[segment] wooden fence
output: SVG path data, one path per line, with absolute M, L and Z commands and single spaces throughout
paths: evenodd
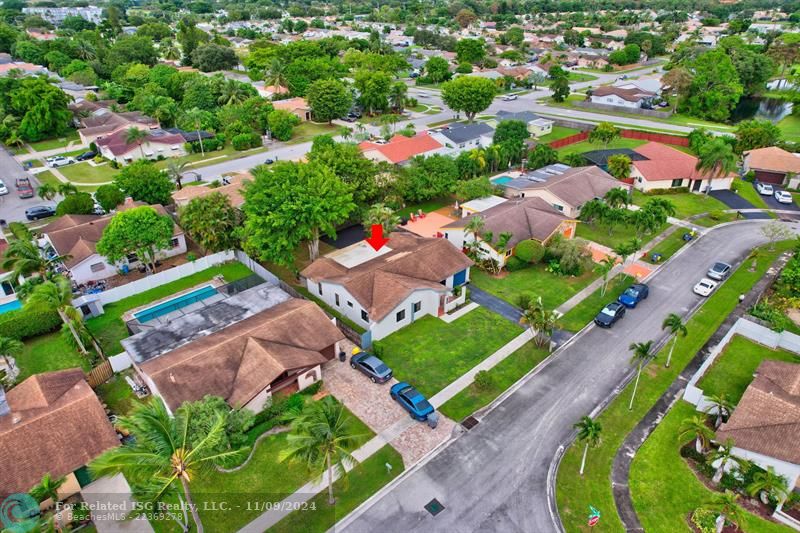
M 589 135 L 589 131 L 585 131 L 560 139 L 550 142 L 549 146 L 556 149 L 573 144 L 587 140 Z
M 621 129 L 620 134 L 621 138 L 636 139 L 680 146 L 688 146 L 689 142 L 688 138 L 684 136 L 642 131 L 627 129 Z M 579 133 L 550 142 L 549 146 L 556 149 L 585 141 L 589 138 L 590 131 L 584 131 Z
M 110 360 L 105 360 L 89 372 L 87 376 L 87 381 L 92 388 L 95 388 L 106 381 L 111 378 L 114 373 Z

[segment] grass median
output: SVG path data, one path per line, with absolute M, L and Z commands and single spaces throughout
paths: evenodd
M 737 305 L 739 295 L 748 291 L 763 275 L 778 255 L 794 246 L 794 241 L 785 241 L 777 244 L 774 250 L 763 249 L 764 253 L 758 258 L 755 272 L 740 267 L 705 303 L 687 322 L 688 335 L 678 339 L 670 368 L 663 368 L 668 346 L 662 349 L 657 360 L 646 367 L 642 377 L 632 411 L 628 407 L 632 385 L 628 386 L 602 413 L 598 418 L 603 428 L 601 445 L 589 451 L 584 476 L 578 475 L 583 449 L 582 444 L 568 447 L 558 472 L 556 494 L 560 517 L 567 532 L 592 530 L 586 523 L 590 505 L 601 511 L 603 531 L 625 531 L 617 514 L 610 481 L 613 458 L 627 435 L 650 409 L 702 346 L 720 326 Z M 673 491 L 680 491 L 681 487 L 668 487 Z

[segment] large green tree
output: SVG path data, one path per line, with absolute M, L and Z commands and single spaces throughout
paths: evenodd
M 425 63 L 424 68 L 425 75 L 424 77 L 425 81 L 432 83 L 440 83 L 449 80 L 452 76 L 452 75 L 449 69 L 449 64 L 446 59 L 436 56 L 438 57 L 432 57 Z
M 194 241 L 202 247 L 205 252 L 212 253 L 236 248 L 239 243 L 237 229 L 241 223 L 241 218 L 236 209 L 232 206 L 228 197 L 218 191 L 204 196 L 192 199 L 188 204 L 179 210 L 179 219 L 181 227 L 187 232 Z
M 548 74 L 551 81 L 550 86 L 551 92 L 551 98 L 556 102 L 563 102 L 568 98 L 570 91 L 568 73 L 559 66 L 554 66 L 549 69 Z
M 327 137 L 316 137 L 312 150 L 308 154 L 308 161 L 319 163 L 327 167 L 346 184 L 350 187 L 355 203 L 361 207 L 369 205 L 376 202 L 380 195 L 380 189 L 378 185 L 378 178 L 379 168 L 374 162 L 364 157 L 358 146 L 352 143 L 318 142 Z
M 303 163 L 279 162 L 270 167 L 257 167 L 253 173 L 255 179 L 245 187 L 245 204 L 244 245 L 246 250 L 263 260 L 275 262 L 287 266 L 293 266 L 295 249 L 304 241 L 308 243 L 309 255 L 312 260 L 319 256 L 319 240 L 323 233 L 334 237 L 337 225 L 343 222 L 355 208 L 350 188 L 328 168 L 318 163 Z
M 457 61 L 460 63 L 465 62 L 473 64 L 477 64 L 483 61 L 486 56 L 486 45 L 484 39 L 477 39 L 465 38 L 459 40 L 456 46 Z
M 234 67 L 238 64 L 238 58 L 233 49 L 213 43 L 208 43 L 198 47 L 191 53 L 192 65 L 204 72 L 211 72 L 223 70 L 228 70 Z
M 151 161 L 139 160 L 125 166 L 122 170 L 114 179 L 114 183 L 128 196 L 137 201 L 141 201 L 151 204 L 168 205 L 171 201 L 171 193 L 174 189 L 174 183 L 166 174 L 154 166 Z
M 738 102 L 744 91 L 736 70 L 729 56 L 722 50 L 714 49 L 701 54 L 688 67 L 693 75 L 691 84 L 687 92 L 689 96 L 681 102 L 681 108 L 694 116 L 716 121 L 724 121 L 728 119 L 731 112 Z
M 530 137 L 530 133 L 527 128 L 527 124 L 523 121 L 517 120 L 504 120 L 498 124 L 495 130 L 492 143 L 499 144 L 509 141 L 520 143 L 525 141 Z
M 778 126 L 767 120 L 750 120 L 740 122 L 737 126 L 735 133 L 736 137 L 736 148 L 737 152 L 742 152 L 758 148 L 769 147 L 778 144 L 782 137 L 782 132 Z
M 391 75 L 380 71 L 375 71 L 361 70 L 355 73 L 355 87 L 359 93 L 358 102 L 367 113 L 371 115 L 377 112 L 383 112 L 387 110 L 389 106 L 389 96 L 391 91 L 392 79 Z
M 429 157 L 420 156 L 413 158 L 410 164 L 403 170 L 398 183 L 404 198 L 415 202 L 419 202 L 444 196 L 453 192 L 459 177 L 457 165 L 451 157 L 437 154 Z
M 22 80 L 13 80 L 14 87 L 7 93 L 9 97 L 7 112 L 19 118 L 18 132 L 21 138 L 28 141 L 37 141 L 47 137 L 53 137 L 61 135 L 67 131 L 72 119 L 72 114 L 67 107 L 71 99 L 59 88 L 51 84 L 44 78 L 26 78 Z
M 111 262 L 116 263 L 133 253 L 154 272 L 157 251 L 168 249 L 173 235 L 174 223 L 169 216 L 160 214 L 153 208 L 149 206 L 140 206 L 119 212 L 114 216 L 104 230 L 101 238 L 96 245 L 97 252 L 105 257 Z
M 62 321 L 74 340 L 81 354 L 87 354 L 81 333 L 83 325 L 81 313 L 72 306 L 72 283 L 63 276 L 59 275 L 36 286 L 27 300 L 26 305 L 40 305 L 57 311 Z
M 472 76 L 463 76 L 443 84 L 441 93 L 444 103 L 451 109 L 457 112 L 464 112 L 469 122 L 478 114 L 488 108 L 497 92 L 495 84 L 489 79 Z
M 343 116 L 349 111 L 353 103 L 353 99 L 352 95 L 343 82 L 333 79 L 324 79 L 313 82 L 308 88 L 306 97 L 314 117 L 316 121 L 321 121 L 330 122 Z
M 280 141 L 287 141 L 291 138 L 294 127 L 300 123 L 300 119 L 292 113 L 286 110 L 280 109 L 276 109 L 269 113 L 267 120 L 270 132 L 273 137 Z

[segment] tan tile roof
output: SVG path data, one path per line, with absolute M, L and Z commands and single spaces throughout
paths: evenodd
M 96 253 L 96 244 L 102 236 L 103 231 L 115 215 L 66 215 L 40 229 L 42 233 L 47 236 L 58 254 L 70 256 L 63 262 L 68 268 L 72 268 Z M 129 202 L 118 207 L 119 211 L 147 204 L 140 202 Z M 161 215 L 168 215 L 163 206 L 155 204 L 151 206 Z M 178 226 L 174 225 L 173 236 L 183 235 L 183 230 Z
M 778 147 L 767 147 L 744 152 L 744 156 L 749 156 L 748 161 L 749 168 L 754 169 L 769 171 L 789 173 L 800 173 L 800 157 Z
M 758 366 L 756 378 L 749 385 L 727 423 L 723 424 L 717 432 L 716 439 L 719 443 L 731 438 L 737 447 L 796 464 L 800 464 L 800 374 L 800 364 L 773 360 L 765 360 Z
M 387 244 L 391 251 L 351 268 L 345 267 L 332 259 L 324 257 L 315 261 L 301 272 L 302 276 L 315 281 L 327 281 L 341 285 L 351 294 L 368 313 L 372 320 L 379 321 L 416 289 L 426 288 L 444 292 L 448 289 L 439 282 L 473 265 L 472 261 L 445 239 L 424 238 L 405 231 L 392 233 Z
M 655 93 L 637 88 L 623 88 L 615 86 L 600 86 L 592 92 L 592 96 L 599 96 L 599 97 L 611 95 L 615 95 L 627 101 L 636 102 L 642 99 L 655 96 Z
M 218 192 L 228 197 L 233 207 L 239 207 L 244 204 L 243 189 L 244 183 L 253 179 L 252 175 L 246 172 L 234 175 L 230 179 L 230 184 L 212 188 L 206 185 L 190 186 L 184 186 L 183 188 L 172 193 L 172 197 L 176 204 L 180 206 L 188 204 L 192 199 L 206 196 L 215 192 Z
M 244 405 L 286 371 L 316 366 L 329 360 L 321 352 L 345 338 L 342 333 L 315 303 L 301 299 L 290 299 L 222 330 L 189 343 L 173 351 L 150 360 L 141 365 L 142 371 L 150 377 L 169 407 L 175 409 L 186 401 L 196 401 L 207 395 L 215 395 L 223 398 L 232 406 Z
M 607 192 L 612 189 L 627 186 L 597 166 L 574 167 L 559 175 L 552 176 L 543 182 L 532 181 L 529 187 L 519 188 L 523 191 L 547 190 L 571 206 L 576 208 L 593 199 L 604 197 Z
M 11 413 L 0 418 L 0 456 L 2 463 L 0 470 L 0 493 L 27 492 L 48 472 L 54 477 L 64 476 L 83 466 L 106 450 L 119 444 L 116 434 L 94 392 L 85 380 L 84 372 L 80 369 L 69 369 L 33 375 L 5 394 Z
M 542 242 L 547 240 L 558 228 L 563 221 L 572 220 L 554 208 L 543 199 L 536 197 L 519 199 L 512 199 L 490 208 L 482 212 L 464 217 L 444 227 L 447 228 L 464 228 L 476 215 L 484 220 L 484 232 L 491 232 L 496 240 L 502 232 L 509 232 L 512 236 L 508 243 L 508 247 L 512 247 L 524 240 L 533 239 Z
M 304 98 L 300 97 L 291 98 L 282 100 L 276 100 L 272 102 L 273 108 L 277 110 L 283 110 L 292 112 L 298 110 L 306 110 L 310 109 L 308 104 Z

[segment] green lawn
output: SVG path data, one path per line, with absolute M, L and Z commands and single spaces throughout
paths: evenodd
M 739 268 L 705 303 L 687 322 L 688 336 L 678 338 L 670 369 L 663 366 L 669 346 L 662 349 L 657 360 L 646 368 L 641 380 L 632 412 L 628 408 L 632 385 L 628 386 L 602 413 L 597 420 L 603 425 L 602 444 L 589 452 L 584 477 L 578 475 L 583 447 L 580 443 L 570 447 L 565 454 L 558 473 L 557 486 L 557 500 L 562 521 L 567 531 L 593 531 L 586 524 L 587 511 L 590 504 L 602 512 L 603 531 L 624 531 L 616 512 L 610 480 L 613 458 L 626 436 L 669 386 L 685 366 L 722 323 L 738 303 L 738 296 L 750 289 L 756 281 L 762 277 L 775 258 L 781 253 L 792 248 L 793 243 L 786 241 L 778 244 L 772 253 L 764 247 L 764 255 L 759 258 L 755 272 L 749 272 L 749 268 Z M 659 481 L 653 490 L 680 492 L 684 487 Z M 657 527 L 652 531 L 688 531 L 685 526 L 678 528 L 667 526 L 663 528 Z M 682 519 L 681 515 L 675 511 L 672 521 Z M 641 497 L 634 490 L 634 500 Z M 755 532 L 759 529 L 746 529 Z
M 474 382 L 444 404 L 438 409 L 444 414 L 453 420 L 460 421 L 493 401 L 503 392 L 529 372 L 549 355 L 546 349 L 537 347 L 533 342 L 528 342 L 489 371 L 493 379 L 492 386 L 487 389 L 479 389 Z
M 562 276 L 550 273 L 545 270 L 546 266 L 540 264 L 528 267 L 522 270 L 503 274 L 499 277 L 492 276 L 483 271 L 475 269 L 471 270 L 471 281 L 473 285 L 503 299 L 511 304 L 516 305 L 518 295 L 524 293 L 534 297 L 541 296 L 546 308 L 555 309 L 594 280 L 598 275 L 591 271 L 584 272 L 581 276 Z
M 294 128 L 291 139 L 288 142 L 288 144 L 297 144 L 313 140 L 314 137 L 326 134 L 335 134 L 339 130 L 337 126 L 325 123 L 316 123 L 308 121 L 304 121 Z
M 540 137 L 536 138 L 536 141 L 544 144 L 580 133 L 581 130 L 559 126 L 553 126 L 551 133 Z
M 343 518 L 381 488 L 403 472 L 404 468 L 402 457 L 390 445 L 386 445 L 351 471 L 346 478 L 334 482 L 334 494 L 336 502 L 332 508 L 329 504 L 327 491 L 322 492 L 310 500 L 306 509 L 293 512 L 267 531 L 271 533 L 323 533 L 331 529 L 337 521 Z M 393 466 L 391 470 L 387 469 L 386 464 Z
M 782 132 L 785 140 L 796 142 L 800 142 L 800 116 L 790 115 L 780 121 L 777 125 Z
M 410 213 L 417 213 L 421 209 L 424 213 L 428 213 L 450 205 L 454 205 L 455 201 L 453 197 L 443 197 L 439 198 L 436 198 L 420 203 L 408 205 L 404 208 L 397 211 L 396 214 L 401 217 L 409 217 Z
M 633 204 L 642 206 L 648 200 L 654 198 L 660 198 L 667 199 L 675 205 L 677 218 L 684 219 L 694 215 L 715 211 L 728 210 L 727 206 L 718 200 L 708 195 L 688 192 L 684 193 L 656 195 L 647 195 L 637 190 L 634 190 L 633 199 Z
M 410 381 L 425 395 L 429 398 L 521 333 L 523 328 L 480 306 L 450 324 L 432 316 L 425 316 L 406 327 L 375 343 L 375 350 L 387 365 L 392 368 L 397 379 Z
M 615 149 L 623 149 L 621 148 L 633 149 L 646 143 L 647 141 L 637 139 L 617 138 L 605 146 L 601 143 L 593 143 L 588 141 L 584 141 L 563 147 L 558 149 L 559 157 L 563 159 L 567 155 L 575 153 L 579 154 L 582 153 L 596 150 Z
M 125 377 L 133 374 L 133 370 L 127 370 L 113 376 L 107 381 L 94 389 L 99 398 L 104 402 L 114 414 L 121 415 L 126 415 L 130 413 L 134 407 L 142 403 L 133 392 L 129 384 L 125 381 Z
M 704 391 L 705 396 L 725 394 L 735 405 L 739 401 L 745 390 L 753 378 L 754 373 L 761 362 L 766 359 L 771 359 L 792 362 L 800 362 L 800 358 L 792 353 L 784 350 L 775 350 L 754 342 L 744 337 L 738 335 L 733 337 L 722 353 L 718 357 L 699 382 L 697 386 Z
M 619 274 L 614 278 L 609 280 L 606 289 L 605 294 L 601 295 L 601 288 L 599 288 L 560 318 L 559 323 L 561 328 L 574 332 L 578 331 L 591 322 L 600 310 L 608 303 L 616 300 L 619 295 L 634 281 L 632 277 L 626 274 Z
M 17 380 L 18 383 L 30 376 L 39 373 L 70 368 L 80 367 L 87 371 L 91 369 L 88 359 L 83 357 L 66 341 L 60 332 L 56 332 L 26 340 L 22 352 L 15 358 L 20 370 L 20 374 Z
M 683 240 L 683 236 L 688 230 L 678 226 L 674 231 L 663 240 L 651 249 L 647 250 L 647 254 L 644 260 L 655 264 L 651 259 L 653 253 L 661 254 L 661 263 L 665 262 L 668 259 L 688 242 Z
M 48 184 L 56 187 L 62 183 L 51 171 L 47 170 L 35 174 L 36 179 L 42 184 Z
M 733 221 L 737 219 L 735 211 L 730 213 L 718 212 L 711 216 L 704 216 L 691 220 L 692 224 L 696 226 L 711 227 L 720 224 Z
M 95 336 L 108 355 L 114 355 L 123 351 L 119 341 L 129 336 L 127 328 L 121 318 L 124 313 L 129 310 L 189 288 L 221 274 L 228 283 L 248 276 L 252 274 L 250 270 L 239 262 L 235 261 L 204 270 L 178 280 L 143 292 L 104 306 L 104 314 L 86 321 L 87 327 Z
M 36 152 L 52 150 L 65 147 L 72 141 L 79 141 L 79 136 L 77 130 L 72 130 L 61 137 L 30 143 L 30 145 Z
M 697 414 L 693 405 L 680 399 L 665 417 L 636 454 L 631 469 L 630 486 L 635 508 L 646 532 L 668 532 L 689 531 L 685 517 L 709 501 L 714 493 L 701 482 L 680 455 L 680 448 L 689 438 L 682 442 L 677 439 L 682 421 Z M 789 527 L 765 520 L 742 510 L 745 518 L 740 530 L 750 533 L 781 533 L 792 531 Z
M 78 183 L 82 183 L 99 184 L 112 181 L 115 176 L 119 173 L 119 169 L 113 169 L 109 163 L 98 166 L 92 166 L 87 162 L 81 162 L 61 167 L 58 169 L 68 180 Z
M 587 223 L 578 224 L 576 236 L 585 239 L 601 244 L 610 248 L 614 248 L 623 243 L 630 241 L 633 237 L 637 236 L 635 229 L 624 225 L 618 225 L 613 228 L 613 233 L 609 234 L 608 226 L 597 222 L 591 224 Z M 645 243 L 669 228 L 669 224 L 667 222 L 652 233 L 640 236 L 643 243 Z
M 763 196 L 758 193 L 753 184 L 737 178 L 736 183 L 738 187 L 738 194 L 744 199 L 752 204 L 755 208 L 764 209 L 769 209 L 769 207 L 764 200 Z

